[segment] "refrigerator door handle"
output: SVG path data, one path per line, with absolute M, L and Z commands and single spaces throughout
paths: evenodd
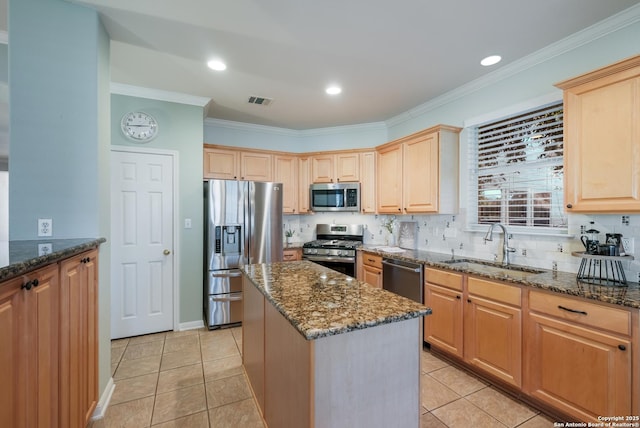
M 242 274 L 239 270 L 235 270 L 233 271 L 213 272 L 212 271 L 212 276 L 215 277 L 225 278 L 226 277 L 238 277 L 242 276 Z
M 233 296 L 225 297 L 219 297 L 213 296 L 212 295 L 211 300 L 215 302 L 224 302 L 239 301 L 243 300 L 241 295 L 231 295 Z

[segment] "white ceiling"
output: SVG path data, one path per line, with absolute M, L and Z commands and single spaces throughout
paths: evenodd
M 405 112 L 468 82 L 481 77 L 637 4 L 640 0 L 450 0 L 180 0 L 70 0 L 98 10 L 111 39 L 111 77 L 113 82 L 210 98 L 207 115 L 215 118 L 295 129 L 308 129 L 383 121 Z M 490 54 L 500 54 L 504 59 L 499 65 L 487 68 L 479 65 L 480 58 Z M 213 72 L 206 67 L 206 60 L 218 57 L 229 65 L 225 72 Z M 250 95 L 273 98 L 274 102 L 268 107 L 247 104 Z M 331 97 L 323 92 L 330 82 L 343 86 L 342 95 Z

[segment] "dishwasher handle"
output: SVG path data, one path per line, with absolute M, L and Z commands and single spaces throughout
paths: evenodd
M 416 268 L 410 267 L 388 261 L 385 259 L 383 259 L 382 264 L 385 265 L 404 270 L 411 272 L 419 273 L 422 271 L 421 270 L 420 266 L 414 267 Z

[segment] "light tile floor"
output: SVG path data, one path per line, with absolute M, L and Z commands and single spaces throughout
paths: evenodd
M 264 428 L 242 369 L 241 349 L 242 329 L 238 328 L 209 331 L 204 329 L 181 332 L 168 332 L 111 341 L 112 373 L 116 387 L 104 419 L 93 421 L 91 428 L 159 427 L 204 428 Z M 532 428 L 553 427 L 553 421 L 529 407 L 515 400 L 482 381 L 440 359 L 427 351 L 422 352 L 421 388 L 422 412 L 419 428 L 464 427 L 511 427 Z

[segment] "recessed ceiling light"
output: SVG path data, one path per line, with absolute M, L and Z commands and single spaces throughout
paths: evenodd
M 210 68 L 217 71 L 222 71 L 226 69 L 226 64 L 219 60 L 209 60 L 207 64 L 209 68 Z
M 488 56 L 481 60 L 481 65 L 486 66 L 490 66 L 495 64 L 501 61 L 501 56 L 497 55 L 491 55 L 493 56 Z
M 326 93 L 330 95 L 336 95 L 341 93 L 342 91 L 342 89 L 340 87 L 336 86 L 330 86 L 326 88 Z

